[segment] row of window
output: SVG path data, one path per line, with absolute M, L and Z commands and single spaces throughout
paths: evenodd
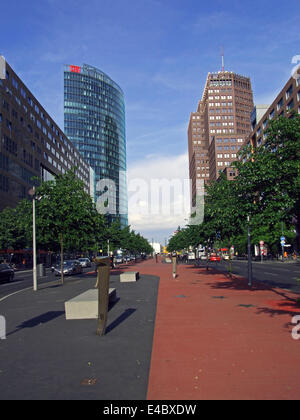
M 264 120 L 262 124 L 262 128 L 260 125 L 257 129 L 256 134 L 257 138 L 261 135 L 261 131 L 266 129 L 270 120 L 272 120 L 275 116 L 275 108 L 277 112 L 282 111 L 279 115 L 279 116 L 284 115 L 284 111 L 283 108 L 284 104 L 284 100 L 283 95 L 277 102 L 276 107 L 273 108 L 269 113 L 269 114 Z M 285 92 L 285 96 L 286 100 L 290 98 L 292 96 L 293 92 L 293 84 L 291 84 Z M 288 112 L 294 109 L 295 105 L 293 97 L 286 105 L 286 111 Z M 297 100 L 300 101 L 300 89 L 297 93 Z M 300 78 L 298 78 L 296 82 L 296 86 L 300 86 Z M 257 143 L 259 146 L 262 142 L 261 137 Z M 300 106 L 298 109 L 298 113 L 300 113 Z M 265 139 L 266 135 L 264 134 L 263 138 Z
M 210 126 L 212 127 L 217 126 L 215 127 L 228 126 L 234 126 L 234 123 L 232 122 L 226 123 L 228 122 L 210 122 Z
M 222 116 L 218 115 L 216 116 L 210 116 L 209 119 L 212 120 L 222 120 L 220 119 L 225 120 L 233 120 L 234 118 L 235 117 L 231 115 L 229 116 Z
M 80 155 L 73 149 L 71 145 L 63 135 L 59 133 L 58 129 L 50 120 L 45 114 L 33 100 L 26 92 L 24 88 L 21 85 L 20 89 L 20 93 L 23 98 L 27 100 L 28 103 L 46 124 L 52 131 L 54 135 L 59 136 L 60 139 L 69 150 L 79 160 L 81 164 L 85 169 L 88 173 L 88 166 L 83 161 Z M 42 130 L 45 135 L 49 138 L 49 140 L 53 141 L 58 148 L 62 147 L 61 145 L 55 138 L 51 133 L 51 131 L 48 131 L 45 126 L 43 126 L 40 120 L 30 111 L 30 119 L 36 124 L 38 128 Z M 18 82 L 12 76 L 12 81 L 14 88 L 18 91 Z M 33 133 L 33 129 L 31 125 L 27 124 L 27 130 L 31 133 Z M 15 100 L 20 106 L 22 105 L 20 99 L 15 95 Z M 27 106 L 23 103 L 23 109 L 25 113 L 29 112 Z M 6 110 L 9 111 L 9 104 L 5 102 L 3 105 Z M 12 115 L 17 118 L 17 112 L 14 110 L 12 110 Z M 12 97 L 12 92 L 7 88 L 8 92 Z M 23 117 L 21 117 L 21 123 L 23 123 Z M 38 133 L 36 133 L 36 138 L 38 137 Z M 14 79 L 16 83 L 13 83 Z M 86 178 L 88 175 L 86 172 Z
M 231 108 L 221 108 L 217 109 L 209 109 L 209 113 L 227 113 L 231 114 L 233 113 L 233 109 Z
M 8 192 L 9 188 L 9 186 L 8 177 L 7 177 L 0 173 L 0 191 Z
M 210 133 L 213 134 L 217 133 L 218 134 L 225 133 L 223 134 L 229 133 L 233 133 L 236 131 L 233 129 L 219 129 L 215 130 L 210 130 Z
M 230 80 L 220 80 L 214 81 L 216 80 L 211 80 L 210 82 L 210 86 L 221 86 L 219 87 L 226 86 L 232 86 L 232 81 Z
M 223 107 L 227 106 L 231 107 L 232 106 L 232 102 L 209 102 L 209 107 L 218 107 L 222 106 Z
M 218 96 L 209 96 L 208 99 L 211 100 L 215 101 L 216 100 L 232 100 L 232 95 L 226 95 L 228 96 L 222 95 L 224 96 L 220 96 L 216 95 Z
M 224 88 L 220 88 L 222 89 L 209 89 L 208 92 L 209 94 L 224 93 L 232 93 L 232 89 Z
M 225 158 L 236 158 L 237 154 L 236 156 L 236 153 L 228 154 L 230 153 L 226 153 L 224 154 L 217 154 L 217 158 L 223 159 L 223 158 L 227 159 Z
M 230 145 L 232 146 L 218 146 L 216 147 L 217 151 L 227 151 L 231 150 L 232 151 L 236 151 L 237 149 L 237 152 L 240 148 L 240 146 Z
M 217 162 L 217 166 L 220 166 L 218 167 L 223 166 L 230 166 L 231 164 L 231 162 L 227 161 L 223 162 Z
M 216 141 L 218 143 L 227 143 L 231 142 L 232 143 L 236 143 L 236 141 L 239 143 L 243 143 L 244 141 L 245 140 L 241 138 L 235 139 L 237 138 L 217 138 Z

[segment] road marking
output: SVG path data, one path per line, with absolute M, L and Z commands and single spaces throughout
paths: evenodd
M 267 272 L 262 273 L 264 274 L 276 276 L 280 275 L 278 274 Z
M 15 292 L 5 296 L 4 297 L 0 299 L 0 302 L 14 295 L 30 289 L 33 289 L 32 285 L 31 287 L 26 288 Z
M 20 281 L 5 283 L 6 284 L 1 284 L 0 287 L 2 287 L 14 285 L 18 284 L 23 282 L 23 280 L 20 280 Z

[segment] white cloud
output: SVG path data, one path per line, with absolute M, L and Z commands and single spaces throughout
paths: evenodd
M 138 231 L 145 230 L 173 229 L 180 225 L 185 225 L 189 214 L 189 192 L 188 157 L 186 153 L 178 156 L 166 156 L 162 157 L 148 156 L 148 159 L 137 163 L 128 170 L 128 176 L 129 204 L 128 208 L 129 214 L 129 224 Z

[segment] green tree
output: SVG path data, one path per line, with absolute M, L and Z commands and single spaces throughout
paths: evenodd
M 0 249 L 11 249 L 18 250 L 33 246 L 32 245 L 32 205 L 30 201 L 26 200 L 21 200 L 18 204 L 16 208 L 7 208 L 3 210 L 0 214 Z
M 76 178 L 75 170 L 70 170 L 63 175 L 59 175 L 52 181 L 43 182 L 36 190 L 36 215 L 37 237 L 38 243 L 43 246 L 53 249 L 60 250 L 61 258 L 61 279 L 63 284 L 64 279 L 63 272 L 63 255 L 65 250 L 80 250 L 86 248 L 90 248 L 95 245 L 96 237 L 95 233 L 99 222 L 99 216 L 90 196 L 84 190 L 84 186 L 82 182 Z
M 237 188 L 237 194 L 244 212 L 250 215 L 254 241 L 263 240 L 274 250 L 279 248 L 279 239 L 282 233 L 282 223 L 285 228 L 284 233 L 291 241 L 295 236 L 294 230 L 295 226 L 300 233 L 300 116 L 294 116 L 294 118 L 279 117 L 270 123 L 266 132 L 267 138 L 265 143 L 253 152 L 249 147 L 242 150 L 241 160 L 235 163 L 239 173 L 235 181 Z

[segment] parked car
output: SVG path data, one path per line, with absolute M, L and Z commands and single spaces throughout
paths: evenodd
M 14 270 L 9 264 L 5 263 L 1 263 L 0 266 L 0 281 L 12 281 L 14 278 Z
M 214 253 L 213 253 L 211 254 L 210 255 L 210 261 L 220 261 L 220 256 L 218 254 Z
M 63 262 L 63 274 L 65 275 L 69 275 L 78 274 L 82 273 L 82 267 L 80 261 L 76 260 L 68 260 Z M 61 275 L 61 266 L 59 263 L 55 268 L 55 275 L 57 276 Z
M 193 252 L 189 252 L 188 255 L 188 260 L 195 260 L 195 253 Z
M 78 260 L 83 268 L 90 267 L 91 267 L 91 262 L 89 258 L 78 258 Z
M 123 257 L 121 256 L 116 256 L 115 259 L 115 263 L 118 264 L 122 264 L 123 262 Z

